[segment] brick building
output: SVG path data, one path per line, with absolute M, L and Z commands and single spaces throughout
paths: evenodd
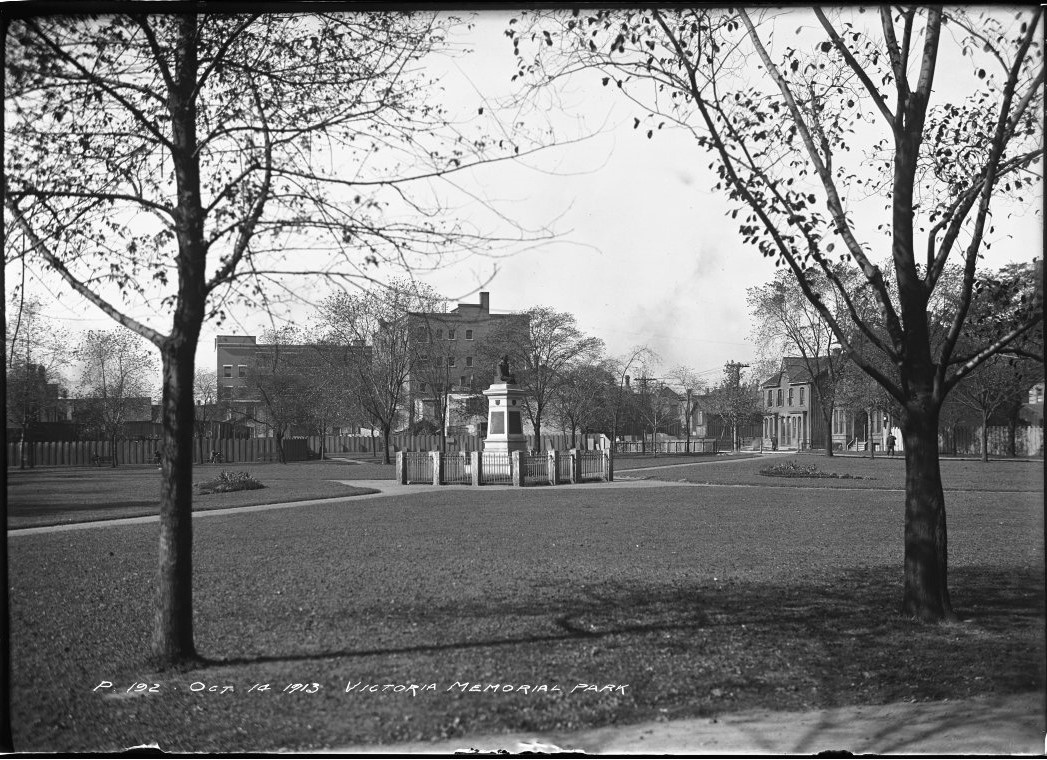
M 408 381 L 409 422 L 426 419 L 436 424 L 443 399 L 448 400 L 444 423 L 447 430 L 482 434 L 486 415 L 481 392 L 489 386 L 494 373 L 492 358 L 492 343 L 507 339 L 528 341 L 529 320 L 525 314 L 492 314 L 490 307 L 490 293 L 485 291 L 479 294 L 479 304 L 459 303 L 456 308 L 447 312 L 410 312 L 408 325 L 410 349 L 415 358 L 415 368 Z
M 266 435 L 268 430 L 266 409 L 261 400 L 257 374 L 271 372 L 278 367 L 291 368 L 306 381 L 313 379 L 322 387 L 323 381 L 322 370 L 346 361 L 371 361 L 371 349 L 361 341 L 349 346 L 341 346 L 309 344 L 258 344 L 255 335 L 218 335 L 215 341 L 218 404 L 224 409 L 223 419 L 247 426 L 256 435 Z M 342 432 L 357 432 L 362 420 L 346 418 L 331 421 L 331 426 Z M 310 431 L 300 430 L 294 434 L 303 434 Z

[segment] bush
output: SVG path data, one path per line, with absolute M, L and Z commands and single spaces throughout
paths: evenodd
M 815 464 L 802 464 L 793 460 L 788 460 L 758 471 L 761 475 L 777 477 L 806 478 L 829 478 L 852 479 L 862 479 L 862 477 L 849 474 L 840 475 L 836 473 L 820 472 Z
M 193 489 L 202 494 L 217 493 L 224 493 L 247 490 L 253 490 L 265 488 L 263 484 L 251 477 L 250 473 L 246 471 L 234 472 L 222 470 L 215 479 L 196 484 Z

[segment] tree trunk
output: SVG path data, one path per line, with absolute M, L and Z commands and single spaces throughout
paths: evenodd
M 987 410 L 983 408 L 982 413 L 981 438 L 981 462 L 989 462 L 988 451 L 988 418 L 989 416 Z
M 947 584 L 947 539 L 945 506 L 939 462 L 937 408 L 909 408 L 902 418 L 902 433 L 905 445 L 906 470 L 904 588 L 903 613 L 926 621 L 954 620 Z
M 284 449 L 283 444 L 284 435 L 281 428 L 274 431 L 279 462 L 282 464 L 286 464 Z
M 192 591 L 192 427 L 194 410 L 192 390 L 194 370 L 195 340 L 173 341 L 167 343 L 162 351 L 163 369 L 163 397 L 162 401 L 163 449 L 160 497 L 159 576 L 152 645 L 153 654 L 162 668 L 193 661 L 197 658 L 193 638 Z
M 822 414 L 825 425 L 826 457 L 834 457 L 832 434 L 832 406 L 827 411 L 823 405 L 822 408 Z
M 1016 405 L 1011 411 L 1008 418 L 1007 455 L 1013 458 L 1017 456 L 1016 451 L 1016 433 L 1018 422 L 1018 417 L 1021 407 Z
M 384 449 L 384 464 L 391 464 L 390 447 L 391 425 L 387 424 L 382 424 L 382 430 Z
M 197 150 L 195 93 L 198 73 L 197 46 L 197 16 L 188 13 L 177 20 L 174 81 L 169 90 L 169 111 L 171 115 L 172 161 L 177 187 L 177 204 L 174 215 L 177 241 L 178 296 L 170 335 L 160 345 L 163 367 L 163 446 L 160 506 L 159 575 L 152 650 L 160 668 L 191 663 L 197 659 L 193 639 L 192 574 L 192 477 L 194 405 L 193 388 L 195 355 L 206 304 L 206 249 L 203 232 L 203 215 L 200 193 L 199 155 Z

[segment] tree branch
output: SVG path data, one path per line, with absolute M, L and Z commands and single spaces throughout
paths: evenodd
M 815 6 L 813 10 L 836 48 L 844 58 L 848 65 L 859 78 L 876 105 L 891 127 L 893 132 L 895 120 L 882 96 L 864 69 L 857 61 L 838 33 L 829 21 L 820 7 Z
M 118 310 L 102 298 L 71 273 L 60 258 L 55 255 L 39 237 L 22 215 L 21 211 L 13 201 L 8 199 L 5 204 L 13 216 L 16 224 L 24 233 L 32 246 L 57 273 L 78 293 L 120 324 L 132 330 L 148 340 L 159 348 L 163 346 L 166 336 Z

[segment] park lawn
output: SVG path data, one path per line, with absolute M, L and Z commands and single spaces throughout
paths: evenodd
M 874 458 L 851 456 L 828 456 L 805 453 L 797 455 L 777 454 L 744 459 L 718 461 L 710 464 L 680 465 L 667 461 L 645 464 L 631 462 L 629 468 L 616 462 L 615 477 L 637 478 L 712 484 L 844 489 L 905 490 L 905 458 L 880 456 Z M 1042 492 L 1044 479 L 1043 460 L 1028 461 L 1005 459 L 992 460 L 986 463 L 972 459 L 942 459 L 940 464 L 945 491 Z M 804 466 L 813 465 L 822 473 L 850 474 L 852 478 L 803 478 L 760 475 L 760 470 L 792 460 Z
M 124 466 L 116 468 L 72 467 L 51 467 L 8 471 L 8 523 L 10 528 L 18 528 L 158 514 L 160 472 L 152 466 Z M 221 465 L 194 465 L 194 483 L 213 479 L 222 470 L 247 471 L 267 487 L 261 490 L 211 494 L 193 494 L 193 510 L 197 511 L 374 493 L 373 489 L 346 485 L 336 481 L 379 478 L 387 469 L 392 478 L 392 468 L 379 465 L 318 462 L 283 463 L 237 463 Z
M 194 526 L 196 630 L 199 650 L 209 663 L 180 673 L 155 673 L 147 659 L 156 560 L 156 527 L 133 525 L 10 537 L 14 733 L 16 750 L 114 750 L 151 741 L 170 751 L 264 751 L 436 739 L 499 731 L 546 732 L 764 708 L 792 709 L 1030 693 L 1030 713 L 1042 713 L 1044 596 L 1042 493 L 955 493 L 949 499 L 951 589 L 962 624 L 925 625 L 900 617 L 902 506 L 895 492 L 789 488 L 730 488 L 677 486 L 636 489 L 543 488 L 451 490 L 211 518 Z M 511 692 L 464 693 L 456 684 L 514 686 Z M 135 682 L 159 684 L 156 694 L 126 695 Z M 628 685 L 623 690 L 571 691 L 579 684 Z M 521 693 L 522 684 L 559 686 L 560 692 Z M 192 692 L 192 684 L 234 688 L 228 693 Z M 317 684 L 316 693 L 284 692 L 293 683 Z M 347 691 L 347 684 L 376 684 L 376 692 Z M 268 693 L 248 690 L 255 684 L 271 684 Z M 435 683 L 433 692 L 404 690 Z M 104 679 L 115 687 L 92 691 Z

